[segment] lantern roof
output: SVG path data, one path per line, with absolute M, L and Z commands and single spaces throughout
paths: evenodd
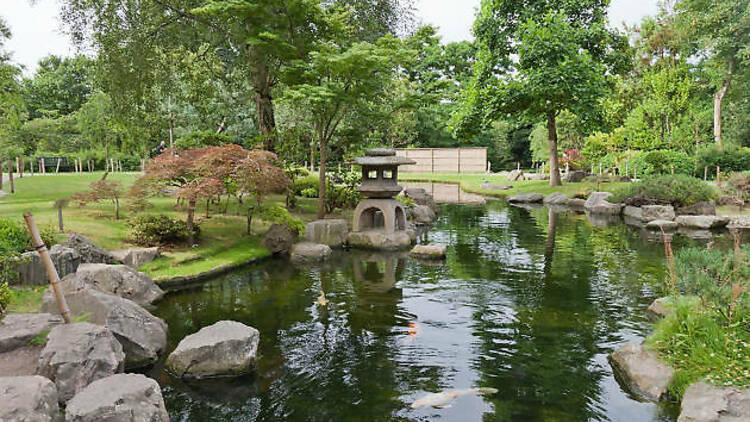
M 380 148 L 377 148 L 366 151 L 366 152 L 364 157 L 359 157 L 354 160 L 353 164 L 364 166 L 388 166 L 411 165 L 416 164 L 416 161 L 408 158 L 396 155 L 396 151 L 392 149 Z

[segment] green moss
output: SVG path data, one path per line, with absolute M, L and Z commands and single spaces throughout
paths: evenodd
M 46 289 L 46 286 L 10 286 L 10 300 L 8 308 L 8 313 L 37 313 L 41 308 L 43 294 Z

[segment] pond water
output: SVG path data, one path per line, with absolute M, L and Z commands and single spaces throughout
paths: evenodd
M 436 225 L 419 242 L 450 244 L 444 266 L 410 260 L 406 255 L 339 251 L 326 265 L 297 267 L 278 259 L 239 270 L 194 289 L 170 294 L 155 312 L 169 323 L 169 352 L 183 337 L 219 320 L 232 319 L 257 327 L 261 334 L 256 374 L 238 379 L 185 382 L 172 378 L 158 364 L 151 373 L 161 384 L 172 421 L 568 421 L 675 421 L 676 406 L 641 403 L 625 392 L 615 380 L 606 356 L 626 340 L 645 337 L 651 327 L 644 310 L 657 295 L 665 275 L 663 246 L 643 239 L 639 232 L 622 225 L 597 228 L 582 215 L 512 207 L 499 200 L 480 205 L 444 205 Z M 487 386 L 499 390 L 493 395 L 466 394 L 455 399 L 448 408 L 411 408 L 412 402 L 427 393 Z M 325 309 L 315 303 L 322 288 L 330 302 Z

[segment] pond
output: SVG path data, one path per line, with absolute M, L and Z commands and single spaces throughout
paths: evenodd
M 402 254 L 392 254 L 338 251 L 326 265 L 296 267 L 283 260 L 273 260 L 231 273 L 197 288 L 168 295 L 155 312 L 169 323 L 169 352 L 185 336 L 219 320 L 232 319 L 256 327 L 261 334 L 256 374 L 238 379 L 185 382 L 172 378 L 158 364 L 151 373 L 161 384 L 172 421 L 413 421 L 675 421 L 676 406 L 641 403 L 623 390 L 614 378 L 606 356 L 625 341 L 646 336 L 651 328 L 645 310 L 658 293 L 665 274 L 663 245 L 643 239 L 639 232 L 620 225 L 597 228 L 582 215 L 513 207 L 500 200 L 474 205 L 444 205 L 436 225 L 419 241 L 450 244 L 444 265 L 417 262 Z M 498 389 L 494 394 L 469 393 L 456 398 L 447 408 L 412 408 L 413 401 L 431 392 L 477 387 Z M 316 304 L 322 288 L 330 302 L 326 308 Z

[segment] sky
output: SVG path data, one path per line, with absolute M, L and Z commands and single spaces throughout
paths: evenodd
M 24 74 L 28 76 L 32 74 L 39 59 L 50 54 L 65 56 L 75 54 L 75 49 L 60 28 L 58 0 L 37 0 L 33 6 L 29 0 L 0 0 L 3 6 L 0 10 L 0 14 L 10 26 L 13 36 L 5 47 L 11 52 L 14 61 L 25 66 Z M 449 42 L 471 39 L 471 29 L 480 0 L 416 0 L 417 16 L 421 23 L 439 26 L 443 42 Z M 611 0 L 610 21 L 618 27 L 624 22 L 630 24 L 638 23 L 644 16 L 656 14 L 657 8 L 657 0 Z

